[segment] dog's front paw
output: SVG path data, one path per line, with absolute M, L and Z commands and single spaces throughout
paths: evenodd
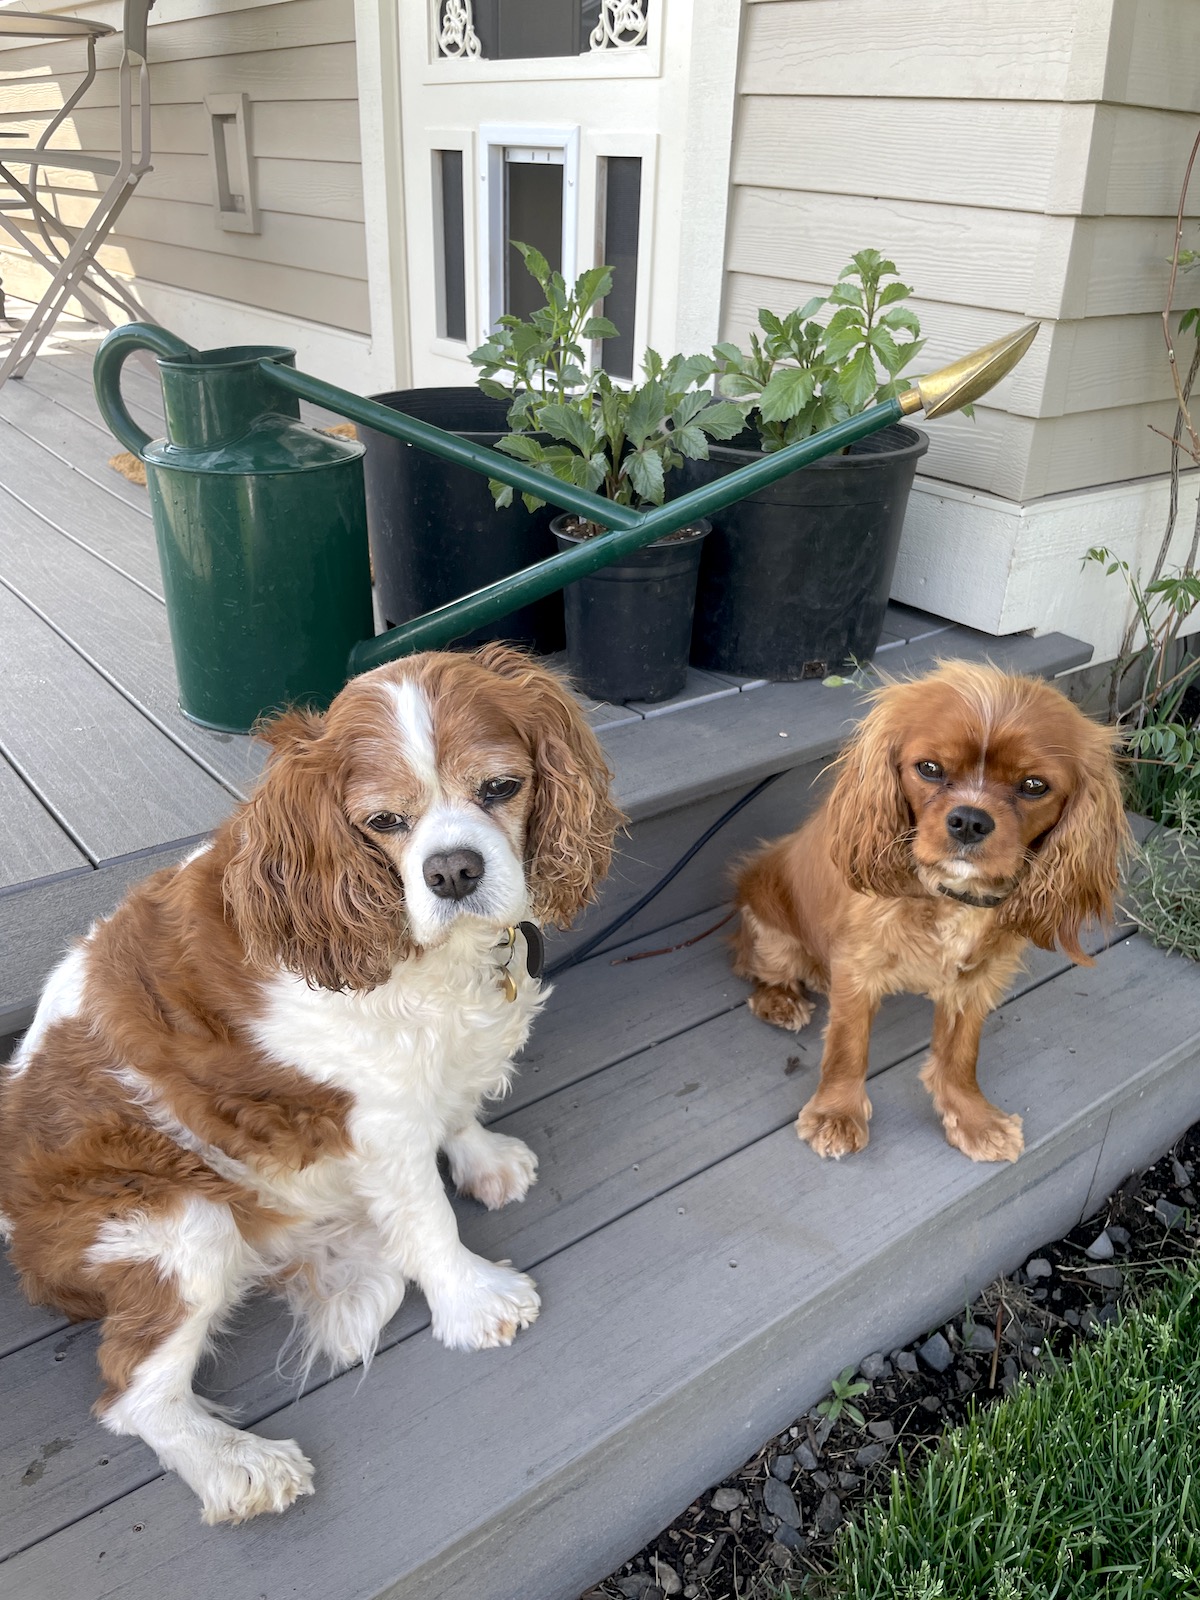
M 509 1345 L 519 1330 L 528 1326 L 537 1318 L 541 1303 L 533 1280 L 506 1262 L 493 1263 L 468 1253 L 462 1276 L 434 1292 L 426 1291 L 431 1305 L 433 1335 L 450 1349 L 474 1350 Z
M 943 1128 L 948 1142 L 973 1160 L 979 1162 L 1017 1161 L 1024 1148 L 1023 1127 L 1021 1116 L 1005 1114 L 984 1100 L 981 1105 L 959 1109 L 949 1108 L 942 1111 Z
M 796 1122 L 797 1134 L 822 1158 L 839 1159 L 843 1156 L 855 1153 L 867 1145 L 869 1138 L 868 1124 L 871 1113 L 870 1103 L 864 1096 L 860 1110 L 856 1112 L 823 1110 L 813 1098 L 802 1110 Z
M 811 1020 L 814 1008 L 812 1000 L 799 991 L 775 985 L 758 985 L 749 998 L 748 1007 L 752 1013 L 767 1023 L 795 1032 L 802 1030 Z
M 298 1497 L 313 1494 L 313 1467 L 293 1440 L 276 1441 L 236 1429 L 227 1429 L 212 1449 L 205 1451 L 203 1460 L 189 1462 L 190 1471 L 180 1465 L 181 1473 L 200 1496 L 203 1522 L 210 1525 L 225 1523 L 239 1524 L 263 1513 L 285 1511 Z
M 452 1178 L 459 1192 L 479 1200 L 490 1210 L 496 1210 L 511 1202 L 523 1200 L 536 1178 L 538 1159 L 532 1150 L 520 1139 L 476 1127 L 468 1138 L 449 1141 L 446 1148 Z

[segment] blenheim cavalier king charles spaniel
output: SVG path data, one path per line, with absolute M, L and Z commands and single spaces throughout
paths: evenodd
M 839 761 L 837 781 L 826 803 L 800 830 L 765 847 L 741 866 L 735 894 L 742 918 L 734 939 L 736 972 L 755 983 L 748 1005 L 758 1017 L 789 1030 L 801 1030 L 813 1015 L 808 990 L 829 994 L 829 1012 L 819 1086 L 800 1114 L 796 1131 L 822 1157 L 840 1158 L 866 1146 L 871 1106 L 865 1090 L 870 1028 L 883 995 L 899 992 L 927 994 L 935 1003 L 931 1051 L 921 1074 L 951 1144 L 976 1161 L 1016 1160 L 1023 1148 L 1022 1120 L 991 1105 L 977 1086 L 976 1065 L 981 1029 L 1019 967 L 1027 941 L 1049 950 L 1057 944 L 1076 963 L 1091 963 L 1078 941 L 1084 921 L 1111 917 L 1121 855 L 1128 841 L 1111 731 L 1091 721 L 1049 684 L 978 665 L 950 661 L 922 680 L 887 684 Z
M 255 1285 L 274 1288 L 291 1306 L 305 1362 L 367 1363 L 412 1279 L 428 1299 L 434 1336 L 456 1350 L 505 1345 L 537 1316 L 540 1300 L 529 1276 L 478 1257 L 462 1245 L 437 1161 L 443 1151 L 456 1187 L 492 1209 L 525 1197 L 537 1159 L 523 1143 L 480 1126 L 480 1101 L 502 1093 L 540 1003 L 537 922 L 570 923 L 608 868 L 616 823 L 602 749 L 560 681 L 512 649 L 492 645 L 474 656 L 428 653 L 353 679 L 323 716 L 295 710 L 265 727 L 272 758 L 256 792 L 189 861 L 151 876 L 77 945 L 50 977 L 32 1026 L 0 1084 L 0 1222 L 28 1297 L 78 1318 L 102 1318 L 100 1420 L 115 1433 L 139 1435 L 200 1497 L 205 1522 L 239 1522 L 312 1492 L 312 1468 L 297 1446 L 239 1431 L 192 1391 L 193 1373 L 212 1333 Z

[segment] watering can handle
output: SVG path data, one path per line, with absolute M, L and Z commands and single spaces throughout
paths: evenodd
M 110 332 L 103 341 L 94 360 L 93 379 L 96 398 L 102 416 L 114 435 L 141 460 L 151 437 L 132 419 L 121 394 L 120 380 L 123 364 L 136 350 L 147 349 L 162 359 L 180 362 L 190 362 L 198 358 L 198 352 L 168 331 L 152 324 L 131 323 Z

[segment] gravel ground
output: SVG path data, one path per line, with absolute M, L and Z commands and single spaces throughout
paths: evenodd
M 1156 1264 L 1195 1256 L 1198 1241 L 1197 1194 L 1200 1190 L 1200 1122 L 1155 1166 L 1130 1178 L 1097 1215 L 1063 1239 L 1034 1251 L 1022 1269 L 993 1283 L 962 1318 L 929 1332 L 902 1350 L 875 1353 L 862 1361 L 857 1376 L 871 1386 L 852 1400 L 865 1418 L 862 1427 L 844 1413 L 834 1424 L 815 1407 L 770 1441 L 740 1470 L 707 1491 L 649 1545 L 581 1600 L 768 1600 L 786 1582 L 795 1596 L 806 1591 L 806 1580 L 830 1570 L 837 1530 L 864 1500 L 885 1492 L 900 1452 L 910 1463 L 965 1417 L 971 1405 L 987 1405 L 1014 1387 L 1022 1373 L 1037 1376 L 1049 1355 L 1068 1356 L 1074 1345 L 1117 1316 L 1137 1279 Z

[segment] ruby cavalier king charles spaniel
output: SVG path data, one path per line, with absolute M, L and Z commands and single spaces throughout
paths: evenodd
M 742 916 L 734 940 L 736 972 L 755 984 L 748 1006 L 758 1017 L 788 1030 L 803 1029 L 814 1011 L 809 991 L 827 993 L 830 1007 L 818 1088 L 799 1115 L 796 1132 L 822 1157 L 841 1158 L 866 1146 L 871 1105 L 865 1090 L 871 1023 L 885 994 L 924 993 L 935 1003 L 931 1049 L 921 1074 L 951 1144 L 976 1161 L 1016 1160 L 1024 1147 L 1021 1118 L 1005 1114 L 983 1096 L 975 1074 L 983 1023 L 1002 998 L 1029 942 L 1089 964 L 1079 938 L 1086 920 L 1111 918 L 1121 859 L 1128 840 L 1111 730 L 1094 723 L 1049 684 L 969 663 L 947 662 L 922 680 L 886 683 L 837 765 L 837 780 L 826 803 L 797 831 L 761 849 L 738 872 L 736 900 Z
M 420 655 L 353 679 L 324 715 L 293 710 L 265 727 L 270 763 L 253 796 L 191 858 L 144 881 L 51 974 L 29 1033 L 0 1081 L 0 1226 L 28 1297 L 77 1318 L 102 1318 L 100 1420 L 115 1433 L 139 1435 L 199 1496 L 205 1522 L 239 1522 L 312 1492 L 312 1468 L 296 1444 L 241 1432 L 192 1391 L 193 1373 L 212 1335 L 246 1294 L 264 1285 L 285 1297 L 293 1313 L 303 1371 L 318 1357 L 338 1368 L 369 1359 L 411 1280 L 425 1293 L 436 1339 L 463 1351 L 506 1344 L 539 1313 L 532 1279 L 463 1246 L 438 1164 L 443 1153 L 456 1188 L 491 1208 L 522 1199 L 535 1178 L 536 1156 L 520 1140 L 485 1129 L 477 1118 L 482 1099 L 502 1093 L 540 1003 L 538 922 L 570 923 L 607 871 L 617 822 L 604 755 L 574 700 L 555 677 L 512 649 L 493 645 L 474 655 Z

